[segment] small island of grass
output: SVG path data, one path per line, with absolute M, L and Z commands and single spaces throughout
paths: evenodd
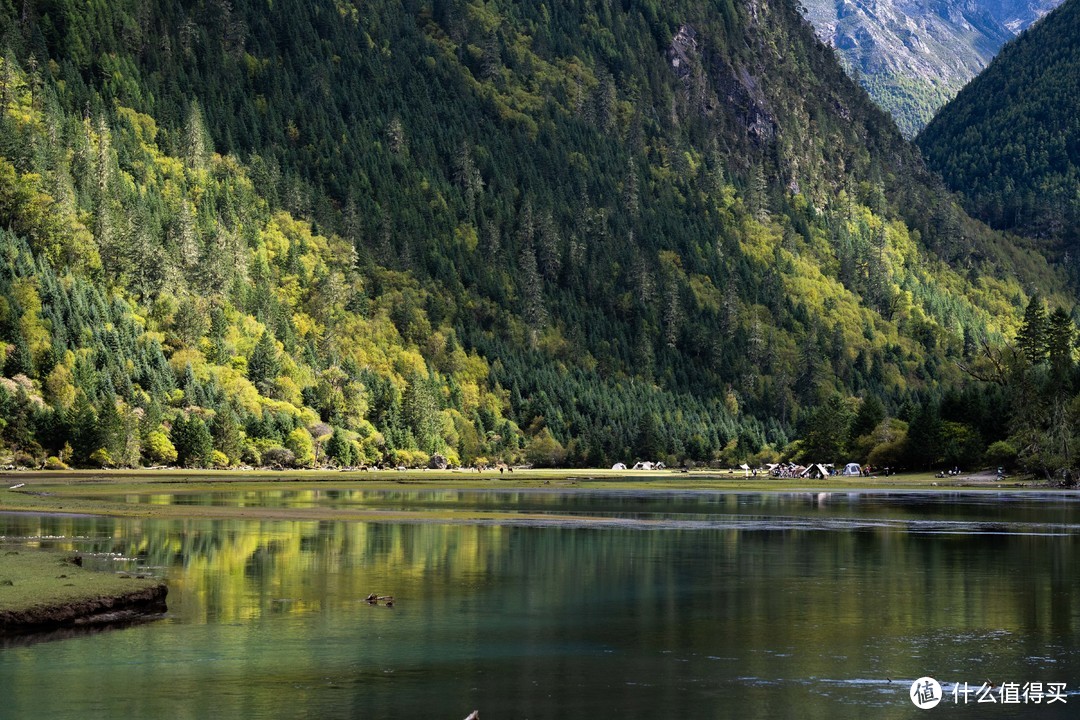
M 128 621 L 151 613 L 164 611 L 167 588 L 160 580 L 96 571 L 82 567 L 78 559 L 68 554 L 42 550 L 0 546 L 0 637 L 51 630 L 67 627 Z

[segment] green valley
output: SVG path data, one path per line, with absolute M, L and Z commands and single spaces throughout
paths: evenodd
M 969 212 L 995 226 L 1037 238 L 1042 246 L 1066 264 L 1072 277 L 1076 275 L 1075 259 L 1080 217 L 1080 131 L 1080 47 L 1075 40 L 1080 27 L 1080 4 L 1068 1 L 1039 24 L 1005 47 L 995 61 L 945 108 L 917 139 L 929 162 L 964 199 Z
M 1013 339 L 1034 294 L 1066 306 L 1066 276 L 1023 240 L 1001 234 L 970 218 L 788 1 L 518 3 L 491 1 L 105 0 L 0 1 L 0 443 L 11 464 L 98 467 L 180 464 L 191 467 L 528 463 L 537 466 L 597 466 L 638 459 L 729 464 L 841 453 L 886 464 L 976 463 L 1011 431 L 1006 391 L 969 382 L 983 348 Z
M 879 105 L 893 116 L 902 132 L 909 137 L 915 136 L 948 101 L 985 68 L 1003 46 L 1060 4 L 1062 0 L 979 0 L 972 2 L 909 0 L 866 0 L 855 2 L 828 0 L 807 0 L 804 12 L 823 41 L 835 48 L 842 61 Z

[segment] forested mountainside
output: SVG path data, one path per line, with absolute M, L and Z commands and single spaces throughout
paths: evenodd
M 929 161 L 964 198 L 970 211 L 995 226 L 1011 229 L 1043 240 L 1044 246 L 1058 250 L 1071 262 L 1078 252 L 1080 212 L 1080 2 L 1070 0 L 1005 48 L 985 72 L 969 84 L 920 135 L 918 141 Z
M 994 393 L 961 400 L 962 364 L 988 339 L 1011 337 L 1034 287 L 1053 297 L 1060 280 L 1040 256 L 969 219 L 788 1 L 525 3 L 496 1 L 198 0 L 0 0 L 0 348 L 0 440 L 14 461 L 88 465 L 423 464 L 435 453 L 460 463 L 604 464 L 637 458 L 731 462 L 786 453 L 858 455 L 926 463 L 945 456 L 927 432 L 974 457 L 1006 432 Z
M 804 10 L 822 40 L 835 48 L 845 64 L 877 103 L 892 114 L 902 132 L 908 137 L 916 135 L 942 106 L 989 63 L 1002 46 L 1059 4 L 1061 0 L 812 0 L 806 0 Z

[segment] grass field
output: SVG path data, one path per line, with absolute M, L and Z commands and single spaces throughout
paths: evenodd
M 50 606 L 101 597 L 113 597 L 153 585 L 160 584 L 160 580 L 143 579 L 106 572 L 88 570 L 73 563 L 72 555 L 22 546 L 17 548 L 0 544 L 0 613 L 25 610 L 39 606 Z
M 365 519 L 395 520 L 395 514 L 384 511 L 375 512 L 361 508 L 275 508 L 178 505 L 117 500 L 118 496 L 157 496 L 215 492 L 242 493 L 276 490 L 400 490 L 405 487 L 436 490 L 565 490 L 675 491 L 692 490 L 787 492 L 848 492 L 856 490 L 910 490 L 933 491 L 995 489 L 1047 489 L 1032 482 L 999 481 L 992 475 L 970 475 L 941 479 L 929 473 L 865 478 L 834 477 L 823 480 L 779 479 L 762 476 L 747 478 L 743 472 L 712 471 L 674 472 L 670 471 L 634 472 L 604 470 L 532 470 L 501 474 L 497 471 L 397 471 L 343 472 L 324 470 L 298 471 L 117 471 L 20 472 L 0 474 L 0 510 L 152 517 L 233 517 Z M 439 513 L 410 512 L 401 514 L 411 521 L 443 519 Z M 454 520 L 467 521 L 480 517 L 456 512 Z M 497 520 L 500 514 L 488 512 L 481 514 L 485 521 Z

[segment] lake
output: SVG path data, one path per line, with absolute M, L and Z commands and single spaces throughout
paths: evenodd
M 242 504 L 253 507 L 364 507 L 417 511 L 417 522 L 140 519 L 0 514 L 4 543 L 77 549 L 99 568 L 151 572 L 169 579 L 169 614 L 158 622 L 50 642 L 10 645 L 0 650 L 0 718 L 461 718 L 478 708 L 482 718 L 914 717 L 920 713 L 908 696 L 913 679 L 931 675 L 946 696 L 935 712 L 960 717 L 1075 717 L 1080 707 L 1080 501 L 1076 494 L 966 493 L 789 493 L 517 491 L 282 491 L 124 496 L 127 503 Z M 453 522 L 460 509 L 521 513 L 518 520 Z M 363 602 L 371 592 L 395 597 L 392 609 Z M 998 703 L 978 703 L 980 685 L 988 682 Z M 424 510 L 435 510 L 439 520 L 420 523 Z

